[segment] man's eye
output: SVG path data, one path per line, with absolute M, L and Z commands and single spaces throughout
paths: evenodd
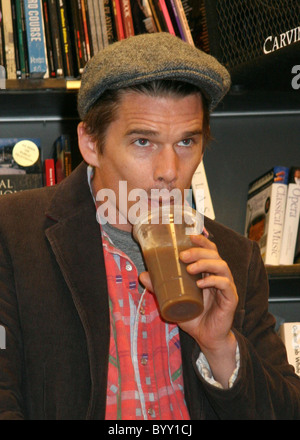
M 192 145 L 193 141 L 192 139 L 188 138 L 189 139 L 184 139 L 177 144 L 180 146 L 188 147 Z
M 142 138 L 137 139 L 134 143 L 138 146 L 141 147 L 146 147 L 150 145 L 150 143 L 148 139 Z

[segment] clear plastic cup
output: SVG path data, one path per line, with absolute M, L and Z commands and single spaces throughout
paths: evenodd
M 140 217 L 133 229 L 133 236 L 140 244 L 148 271 L 152 282 L 162 318 L 169 322 L 182 322 L 192 319 L 201 314 L 203 307 L 203 294 L 201 289 L 196 285 L 196 281 L 201 278 L 201 274 L 193 275 L 189 274 L 186 269 L 186 264 L 179 259 L 180 252 L 194 246 L 189 235 L 200 234 L 203 228 L 203 216 L 189 206 L 181 205 L 171 206 L 154 209 Z

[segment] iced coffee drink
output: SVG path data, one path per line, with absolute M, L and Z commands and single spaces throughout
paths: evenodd
M 200 275 L 195 276 L 188 273 L 186 269 L 186 264 L 181 261 L 179 257 L 180 252 L 193 246 L 189 235 L 201 233 L 203 226 L 203 217 L 198 213 L 189 207 L 179 205 L 165 208 L 158 208 L 144 215 L 134 227 L 133 233 L 135 238 L 140 244 L 158 303 L 161 315 L 166 321 L 173 322 L 180 322 L 192 319 L 200 314 L 203 309 L 203 299 L 202 290 L 197 286 L 196 282 Z

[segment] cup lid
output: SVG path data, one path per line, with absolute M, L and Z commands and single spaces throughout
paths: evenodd
M 133 236 L 136 240 L 138 231 L 142 225 L 149 224 L 168 224 L 172 223 L 174 224 L 178 223 L 180 224 L 184 223 L 187 228 L 186 235 L 196 235 L 201 234 L 204 226 L 204 216 L 196 210 L 188 205 L 165 205 L 160 207 L 152 209 L 148 211 L 141 214 L 138 218 L 136 222 L 133 227 Z

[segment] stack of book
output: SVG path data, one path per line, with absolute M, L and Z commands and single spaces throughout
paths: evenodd
M 300 167 L 290 167 L 276 166 L 249 184 L 246 214 L 245 235 L 259 244 L 262 257 L 266 265 L 290 265 L 299 262 L 300 252 L 299 224 L 300 218 Z
M 79 78 L 88 60 L 97 52 L 113 42 L 121 40 L 137 34 L 164 31 L 178 36 L 189 43 L 194 44 L 191 30 L 188 23 L 187 16 L 192 19 L 195 0 L 92 0 L 0 0 L 0 44 L 0 65 L 5 67 L 6 79 L 39 78 Z M 196 7 L 198 18 L 199 12 Z
M 39 187 L 43 186 L 42 163 L 41 160 L 40 139 L 8 138 L 2 138 L 0 141 L 0 195 L 10 194 L 22 190 Z
M 0 196 L 35 188 L 39 188 L 43 186 L 51 186 L 60 182 L 72 172 L 72 159 L 70 141 L 69 135 L 62 135 L 54 142 L 53 149 L 53 157 L 42 160 L 41 147 L 41 143 L 39 138 L 0 138 Z

